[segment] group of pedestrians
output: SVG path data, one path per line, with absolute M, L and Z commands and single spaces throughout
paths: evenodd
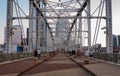
M 34 53 L 35 60 L 40 59 L 41 50 L 40 49 L 36 49 L 35 48 Z

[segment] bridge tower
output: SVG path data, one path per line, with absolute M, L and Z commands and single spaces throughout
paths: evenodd
M 113 41 L 112 38 L 113 40 L 112 35 L 112 5 L 110 4 L 112 4 L 111 0 L 106 0 L 106 41 L 107 53 L 113 53 Z
M 13 16 L 13 0 L 7 0 L 7 20 L 6 31 L 7 29 L 6 34 L 5 46 L 5 50 L 8 54 L 9 53 L 12 51 L 12 43 L 11 45 L 12 41 L 12 30 L 13 20 L 12 22 L 13 18 L 12 20 Z

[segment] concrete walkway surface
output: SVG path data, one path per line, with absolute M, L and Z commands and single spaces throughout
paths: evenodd
M 108 64 L 110 63 L 103 62 L 93 59 L 86 57 L 80 57 L 76 58 L 72 57 L 74 60 L 78 62 L 86 68 L 97 75 L 98 76 L 120 76 L 120 65 Z M 84 61 L 86 60 L 89 60 L 89 63 L 87 64 L 86 65 Z

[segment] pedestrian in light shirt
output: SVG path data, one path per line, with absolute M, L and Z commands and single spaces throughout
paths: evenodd
M 40 59 L 40 55 L 41 51 L 39 48 L 37 51 L 38 55 L 38 59 Z

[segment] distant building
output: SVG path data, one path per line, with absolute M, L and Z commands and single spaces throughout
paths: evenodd
M 117 46 L 120 47 L 120 35 L 118 35 L 117 38 Z
M 11 33 L 12 37 L 12 50 L 10 51 L 4 51 L 4 53 L 6 53 L 17 52 L 17 46 L 20 45 L 21 45 L 22 41 L 22 35 L 21 26 L 19 25 L 15 25 L 11 28 L 13 28 L 12 31 L 12 35 Z M 7 34 L 7 30 L 5 26 L 4 31 L 4 44 L 6 45 L 7 36 L 6 32 Z
M 120 35 L 113 35 L 113 53 L 120 53 Z
M 70 27 L 68 27 L 69 25 L 69 20 L 67 19 L 57 19 L 56 30 L 56 37 L 60 37 L 64 40 L 67 40 L 68 32 L 68 31 Z
M 0 53 L 3 53 L 5 49 L 5 48 L 4 44 L 0 44 Z
M 95 47 L 95 52 L 101 52 L 101 44 L 96 44 Z
M 113 49 L 117 48 L 117 36 L 115 35 L 113 35 Z
M 58 19 L 60 18 L 57 19 L 56 28 L 55 36 L 56 40 L 56 44 L 60 45 L 62 45 L 58 47 L 59 49 L 63 47 L 65 49 L 66 48 L 67 50 L 66 46 L 67 48 L 67 41 L 68 31 L 70 27 L 69 26 L 69 20 L 67 19 Z M 70 48 L 74 48 L 72 46 L 74 45 L 68 45 L 72 47 Z M 72 43 L 71 42 L 71 44 L 72 44 Z
M 13 25 L 13 29 L 12 40 L 12 44 L 20 45 L 22 41 L 21 38 L 22 40 L 22 33 L 21 26 L 19 25 L 15 25 L 14 27 Z

